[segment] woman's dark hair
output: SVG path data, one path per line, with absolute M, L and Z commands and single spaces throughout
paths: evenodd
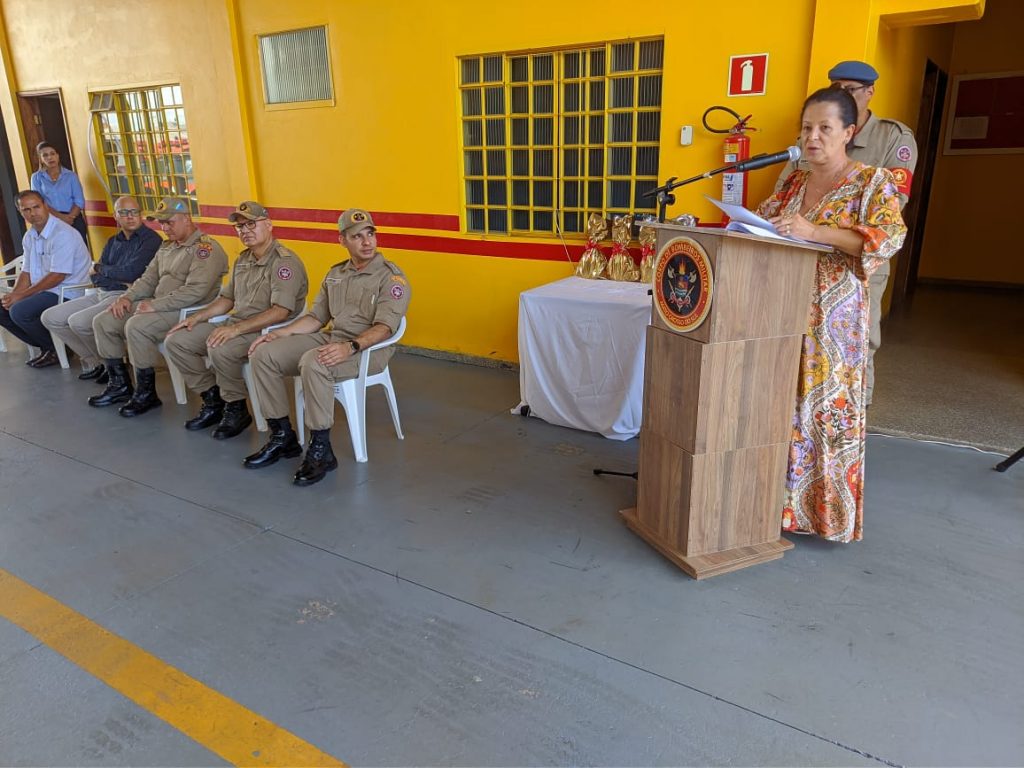
M 60 157 L 60 152 L 55 146 L 50 143 L 46 141 L 42 141 L 37 144 L 35 148 L 36 154 L 38 159 L 40 154 L 43 150 L 48 148 L 54 150 Z M 44 168 L 40 159 L 40 169 Z
M 811 94 L 804 102 L 801 112 L 801 117 L 810 105 L 818 103 L 831 103 L 836 105 L 844 128 L 852 125 L 857 126 L 858 108 L 855 100 L 847 91 L 837 88 L 821 88 Z

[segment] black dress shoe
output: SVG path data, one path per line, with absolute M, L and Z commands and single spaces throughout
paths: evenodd
M 77 379 L 85 381 L 92 380 L 98 380 L 106 371 L 104 364 L 99 364 L 91 369 L 80 374 Z
M 59 359 L 54 351 L 46 351 L 27 363 L 34 368 L 45 368 L 59 363 Z
M 246 468 L 261 468 L 272 465 L 282 458 L 293 458 L 302 455 L 302 448 L 298 442 L 296 432 L 289 430 L 273 430 L 269 440 L 259 451 L 246 457 L 243 463 Z

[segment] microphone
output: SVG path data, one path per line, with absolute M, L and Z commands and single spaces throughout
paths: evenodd
M 796 146 L 790 146 L 784 151 L 778 152 L 771 154 L 761 154 L 736 164 L 729 169 L 732 172 L 740 173 L 759 169 L 768 166 L 780 163 L 789 162 L 797 162 L 801 157 L 802 153 L 800 147 Z

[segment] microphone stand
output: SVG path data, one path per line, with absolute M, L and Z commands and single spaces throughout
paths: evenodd
M 659 206 L 658 223 L 665 223 L 667 206 L 676 202 L 675 195 L 670 193 L 678 187 L 690 184 L 704 179 L 708 179 L 719 174 L 733 171 L 745 163 L 767 156 L 765 152 L 746 160 L 730 164 L 681 181 L 674 177 L 669 178 L 665 184 L 642 195 L 646 197 L 656 197 Z

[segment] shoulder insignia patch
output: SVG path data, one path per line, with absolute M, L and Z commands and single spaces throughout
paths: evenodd
M 280 266 L 277 271 L 277 276 L 282 280 L 290 280 L 293 275 L 292 269 L 287 266 Z
M 911 187 L 913 174 L 906 168 L 899 167 L 888 169 L 893 175 L 897 191 L 902 194 L 909 196 Z
M 394 282 L 399 283 L 403 285 L 407 285 L 407 280 L 403 276 L 395 274 L 397 275 L 392 275 L 390 279 Z
M 896 155 L 899 160 L 903 162 L 909 162 L 912 156 L 912 148 L 908 145 L 904 144 L 899 146 L 896 152 Z
M 196 257 L 200 259 L 207 259 L 211 255 L 212 251 L 212 246 L 207 242 L 201 242 L 198 246 L 196 252 Z
M 404 290 L 403 286 L 398 284 L 391 285 L 390 293 L 393 298 L 397 300 L 401 299 L 404 295 Z

